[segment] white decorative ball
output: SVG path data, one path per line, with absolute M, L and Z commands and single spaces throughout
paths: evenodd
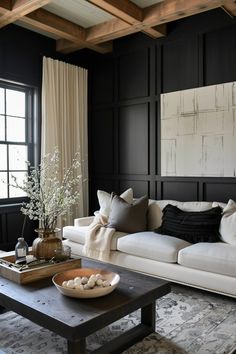
M 75 286 L 74 280 L 69 280 L 67 283 L 67 287 L 70 288 L 72 288 L 72 290 Z
M 91 288 L 94 288 L 95 285 L 95 281 L 93 279 L 89 279 L 89 280 L 87 284 L 89 287 L 89 288 L 93 289 Z
M 97 278 L 97 276 L 93 274 L 92 274 L 89 279 L 89 280 L 93 280 L 92 281 L 96 282 Z
M 104 283 L 102 284 L 104 288 L 105 287 L 109 287 L 110 286 L 110 282 L 106 280 L 102 282 Z
M 76 277 L 74 280 L 74 282 L 76 285 L 80 285 L 82 280 L 80 277 Z
M 103 284 L 103 280 L 101 279 L 97 279 L 96 284 L 97 286 L 101 286 Z
M 82 277 L 81 282 L 83 284 L 87 284 L 88 280 L 88 278 L 86 277 Z

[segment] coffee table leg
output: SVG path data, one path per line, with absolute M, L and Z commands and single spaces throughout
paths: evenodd
M 69 341 L 68 339 L 68 354 L 85 354 L 86 352 L 86 339 L 84 338 L 80 339 L 82 340 L 76 341 Z
M 142 308 L 141 309 L 141 323 L 146 325 L 150 327 L 154 333 L 155 331 L 156 313 L 156 306 L 155 301 L 150 304 Z
M 155 332 L 155 328 L 156 310 L 155 301 L 150 304 L 141 308 L 141 323 L 133 328 L 123 333 L 119 336 L 108 342 L 104 345 L 94 351 L 94 353 L 98 354 L 115 353 L 120 353 L 129 347 L 141 340 L 148 335 L 153 332 Z M 79 341 L 68 341 L 68 354 L 86 354 L 86 339 L 84 338 Z

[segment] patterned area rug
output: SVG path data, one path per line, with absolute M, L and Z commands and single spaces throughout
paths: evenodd
M 236 304 L 235 300 L 222 296 L 180 286 L 174 285 L 171 293 L 158 300 L 156 304 L 157 317 L 156 324 L 156 333 L 150 335 L 143 340 L 124 352 L 126 354 L 223 354 L 231 354 L 236 353 Z M 67 349 L 66 340 L 51 332 L 38 326 L 26 319 L 12 312 L 6 312 L 0 316 L 0 354 L 11 354 L 54 354 L 58 353 L 63 354 L 67 353 Z M 89 336 L 87 341 L 90 350 L 94 350 L 100 345 L 106 342 L 106 339 L 114 337 L 120 334 L 124 331 L 139 323 L 140 312 L 136 311 L 93 335 Z

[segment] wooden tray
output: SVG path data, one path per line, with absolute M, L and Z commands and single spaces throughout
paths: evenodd
M 63 271 L 81 267 L 81 259 L 69 259 L 65 261 L 58 263 L 47 263 L 35 266 L 32 266 L 32 268 L 24 269 L 17 268 L 13 266 L 15 260 L 15 256 L 11 255 L 0 258 L 0 275 L 10 280 L 20 284 L 25 284 L 42 279 L 48 277 L 52 276 L 57 273 Z

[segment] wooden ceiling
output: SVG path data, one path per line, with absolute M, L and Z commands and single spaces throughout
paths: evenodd
M 46 35 L 53 37 L 57 40 L 57 49 L 59 52 L 68 53 L 84 48 L 89 48 L 101 53 L 106 53 L 112 51 L 112 41 L 117 38 L 140 31 L 153 38 L 158 38 L 166 35 L 166 24 L 172 21 L 220 7 L 232 17 L 236 16 L 236 0 L 161 0 L 151 1 L 152 5 L 146 6 L 150 1 L 132 0 L 70 0 L 78 9 L 84 5 L 88 12 L 87 16 L 93 18 L 94 14 L 98 16 L 100 10 L 103 20 L 87 27 L 80 25 L 79 21 L 71 20 L 64 16 L 66 8 L 69 4 L 68 0 L 0 0 L 0 29 L 11 23 L 18 24 L 19 19 L 21 24 L 32 30 L 41 31 Z M 64 11 L 61 6 L 59 13 L 56 14 L 50 11 L 50 3 L 57 5 L 57 2 L 64 5 Z M 73 13 L 75 18 L 77 13 Z

